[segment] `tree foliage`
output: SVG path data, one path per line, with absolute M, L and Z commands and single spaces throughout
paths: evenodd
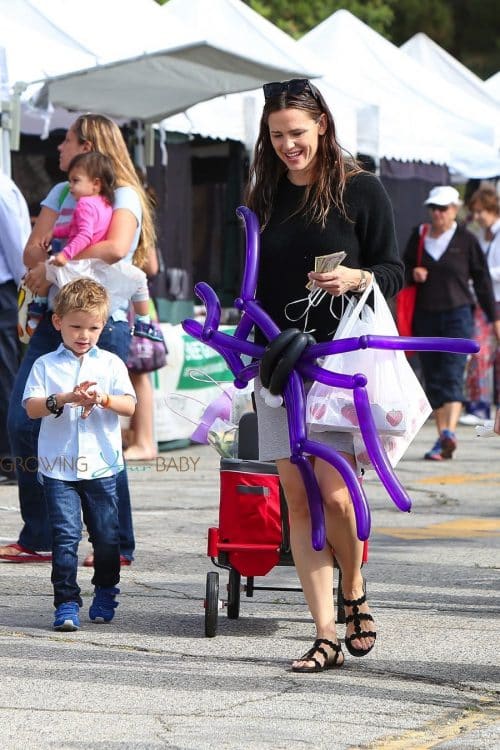
M 418 31 L 424 32 L 447 51 L 482 78 L 486 78 L 500 70 L 500 8 L 498 0 L 405 0 L 394 4 L 394 21 L 390 30 L 390 39 L 399 46 Z
M 388 32 L 394 17 L 391 0 L 244 0 L 248 5 L 293 37 L 298 38 L 341 8 L 349 11 L 378 32 L 384 34 Z

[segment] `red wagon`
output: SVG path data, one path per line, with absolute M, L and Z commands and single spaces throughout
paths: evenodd
M 276 566 L 294 566 L 290 548 L 287 508 L 275 464 L 248 459 L 222 459 L 220 465 L 220 491 L 219 526 L 208 529 L 208 544 L 207 553 L 215 566 L 228 571 L 227 598 L 221 598 L 218 572 L 212 571 L 207 574 L 205 604 L 205 635 L 211 637 L 216 636 L 219 610 L 225 608 L 230 619 L 238 619 L 240 612 L 240 595 L 242 591 L 251 598 L 256 590 L 289 591 L 301 591 L 301 587 L 284 587 L 256 585 L 255 578 L 265 576 Z M 341 592 L 340 569 L 337 590 L 337 622 L 346 622 Z M 363 563 L 367 560 L 368 545 L 365 541 Z M 242 587 L 241 578 L 246 578 L 246 582 Z

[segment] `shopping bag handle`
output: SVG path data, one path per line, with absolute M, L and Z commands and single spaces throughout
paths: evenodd
M 371 279 L 366 288 L 359 297 L 356 303 L 354 303 L 352 296 L 348 304 L 353 306 L 351 309 L 347 308 L 344 314 L 348 316 L 348 320 L 342 331 L 342 338 L 348 338 L 352 329 L 355 320 L 360 316 L 370 294 L 373 290 L 376 284 L 373 274 L 372 273 Z

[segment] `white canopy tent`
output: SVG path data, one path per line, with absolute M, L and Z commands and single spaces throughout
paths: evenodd
M 8 86 L 11 96 L 16 81 L 46 82 L 33 100 L 39 108 L 23 103 L 23 132 L 42 133 L 52 116 L 51 126 L 65 127 L 75 118 L 66 111 L 99 111 L 119 119 L 136 119 L 157 121 L 170 114 L 183 111 L 195 103 L 223 94 L 252 89 L 271 79 L 298 76 L 317 77 L 321 71 L 313 55 L 299 48 L 293 40 L 238 0 L 211 0 L 207 20 L 207 4 L 193 0 L 172 0 L 163 8 L 152 0 L 86 0 L 84 13 L 78 0 L 0 0 L 0 46 L 5 41 L 8 72 Z M 26 55 L 26 41 L 31 54 Z
M 468 96 L 476 99 L 483 104 L 497 111 L 497 121 L 500 128 L 500 109 L 485 85 L 485 82 L 425 34 L 421 32 L 412 37 L 400 47 L 403 52 L 422 65 L 428 70 L 438 74 L 441 78 L 458 87 Z
M 168 130 L 174 130 L 185 133 L 195 133 L 207 137 L 238 140 L 244 143 L 248 152 L 252 150 L 257 136 L 263 101 L 262 89 L 221 97 L 195 105 L 182 114 L 167 118 L 162 124 Z M 311 57 L 313 53 L 300 48 L 289 36 L 238 0 L 223 0 L 211 4 L 209 9 L 211 33 L 217 34 L 217 39 L 249 40 L 249 29 L 259 34 L 259 48 L 264 43 L 295 55 L 299 48 L 301 56 L 306 52 Z M 345 147 L 350 150 L 357 150 L 357 134 L 356 111 L 363 103 L 353 97 L 339 93 L 335 101 L 340 114 L 340 134 Z M 192 0 L 188 3 L 177 0 L 170 0 L 168 5 L 178 21 L 194 29 L 203 30 L 207 24 L 207 6 L 204 0 Z M 308 59 L 309 66 L 321 70 L 321 64 L 315 55 L 313 60 Z M 280 76 L 281 81 L 288 76 Z
M 183 111 L 194 104 L 220 95 L 253 89 L 269 80 L 301 75 L 313 78 L 322 74 L 312 54 L 300 49 L 293 40 L 238 0 L 211 0 L 210 6 L 200 0 L 172 0 L 162 8 L 150 0 L 134 0 L 134 14 L 124 13 L 124 0 L 109 0 L 105 3 L 89 0 L 100 7 L 95 17 L 86 3 L 85 13 L 74 20 L 72 31 L 79 39 L 89 38 L 104 64 L 47 80 L 44 87 L 51 102 L 69 109 L 90 109 L 106 113 L 111 116 L 155 122 L 171 114 Z M 122 41 L 108 49 L 109 27 L 101 19 L 103 5 L 106 13 L 113 15 L 113 39 Z M 62 0 L 39 0 L 45 11 L 58 5 L 62 8 Z M 147 15 L 137 12 L 138 2 L 143 2 Z M 63 16 L 71 16 L 67 11 L 68 3 L 76 0 L 65 0 Z M 92 38 L 92 34 L 100 29 L 103 36 Z M 138 38 L 143 49 L 138 53 Z
M 500 71 L 495 74 L 486 80 L 484 84 L 486 89 L 489 93 L 496 101 L 500 103 Z
M 10 173 L 10 145 L 16 146 L 19 118 L 19 98 L 24 87 L 21 83 L 16 87 L 16 82 L 25 82 L 95 64 L 96 56 L 82 44 L 57 27 L 38 9 L 37 5 L 26 0 L 0 0 L 0 91 L 1 111 L 0 134 L 0 171 Z M 37 131 L 41 132 L 43 120 L 38 116 Z M 14 130 L 14 141 L 11 145 L 11 134 Z
M 298 43 L 316 52 L 329 70 L 326 80 L 370 104 L 378 107 L 378 118 L 366 118 L 361 111 L 358 131 L 360 149 L 375 156 L 404 161 L 421 161 L 447 165 L 453 171 L 467 177 L 487 177 L 500 173 L 500 162 L 495 143 L 495 110 L 463 94 L 461 90 L 426 69 L 345 10 L 339 10 L 303 37 Z
M 238 140 L 244 143 L 246 150 L 251 153 L 256 141 L 264 100 L 261 88 L 253 91 L 221 97 L 191 107 L 185 112 L 165 119 L 161 124 L 167 131 L 176 131 L 187 134 L 198 134 L 204 137 Z M 358 152 L 358 111 L 365 108 L 365 104 L 360 100 L 340 92 L 321 80 L 320 85 L 321 91 L 334 111 L 338 138 L 343 148 L 352 153 Z
M 30 2 L 30 0 L 0 0 L 0 44 L 5 50 L 6 71 L 8 76 L 8 84 L 13 84 L 17 81 L 27 82 L 96 64 L 97 60 L 93 51 L 45 16 L 42 8 L 43 2 Z

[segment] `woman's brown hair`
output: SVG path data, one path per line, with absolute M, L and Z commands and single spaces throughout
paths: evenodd
M 256 213 L 263 228 L 269 220 L 279 182 L 287 170 L 285 164 L 277 157 L 271 141 L 268 122 L 270 114 L 285 109 L 295 109 L 305 111 L 314 122 L 319 122 L 321 115 L 325 115 L 327 124 L 325 134 L 319 136 L 318 149 L 316 160 L 316 180 L 306 188 L 302 202 L 298 210 L 305 213 L 311 222 L 325 225 L 329 211 L 334 206 L 348 219 L 344 203 L 344 193 L 347 182 L 350 177 L 363 171 L 354 158 L 344 152 L 338 142 L 333 117 L 324 99 L 316 87 L 309 82 L 301 93 L 291 93 L 286 89 L 276 96 L 269 97 L 265 102 L 245 199 L 246 205 Z
M 485 210 L 493 214 L 498 215 L 500 214 L 500 204 L 499 197 L 494 187 L 483 187 L 475 191 L 469 200 L 468 205 L 471 211 L 480 209 Z
M 138 177 L 121 131 L 115 122 L 106 116 L 98 114 L 86 114 L 78 117 L 71 127 L 80 143 L 89 142 L 93 150 L 106 155 L 111 161 L 115 175 L 116 183 L 115 187 L 129 186 L 136 190 L 140 199 L 142 214 L 141 230 L 138 246 L 134 254 L 133 260 L 134 264 L 140 267 L 146 262 L 150 247 L 156 247 L 156 235 L 151 204 Z

